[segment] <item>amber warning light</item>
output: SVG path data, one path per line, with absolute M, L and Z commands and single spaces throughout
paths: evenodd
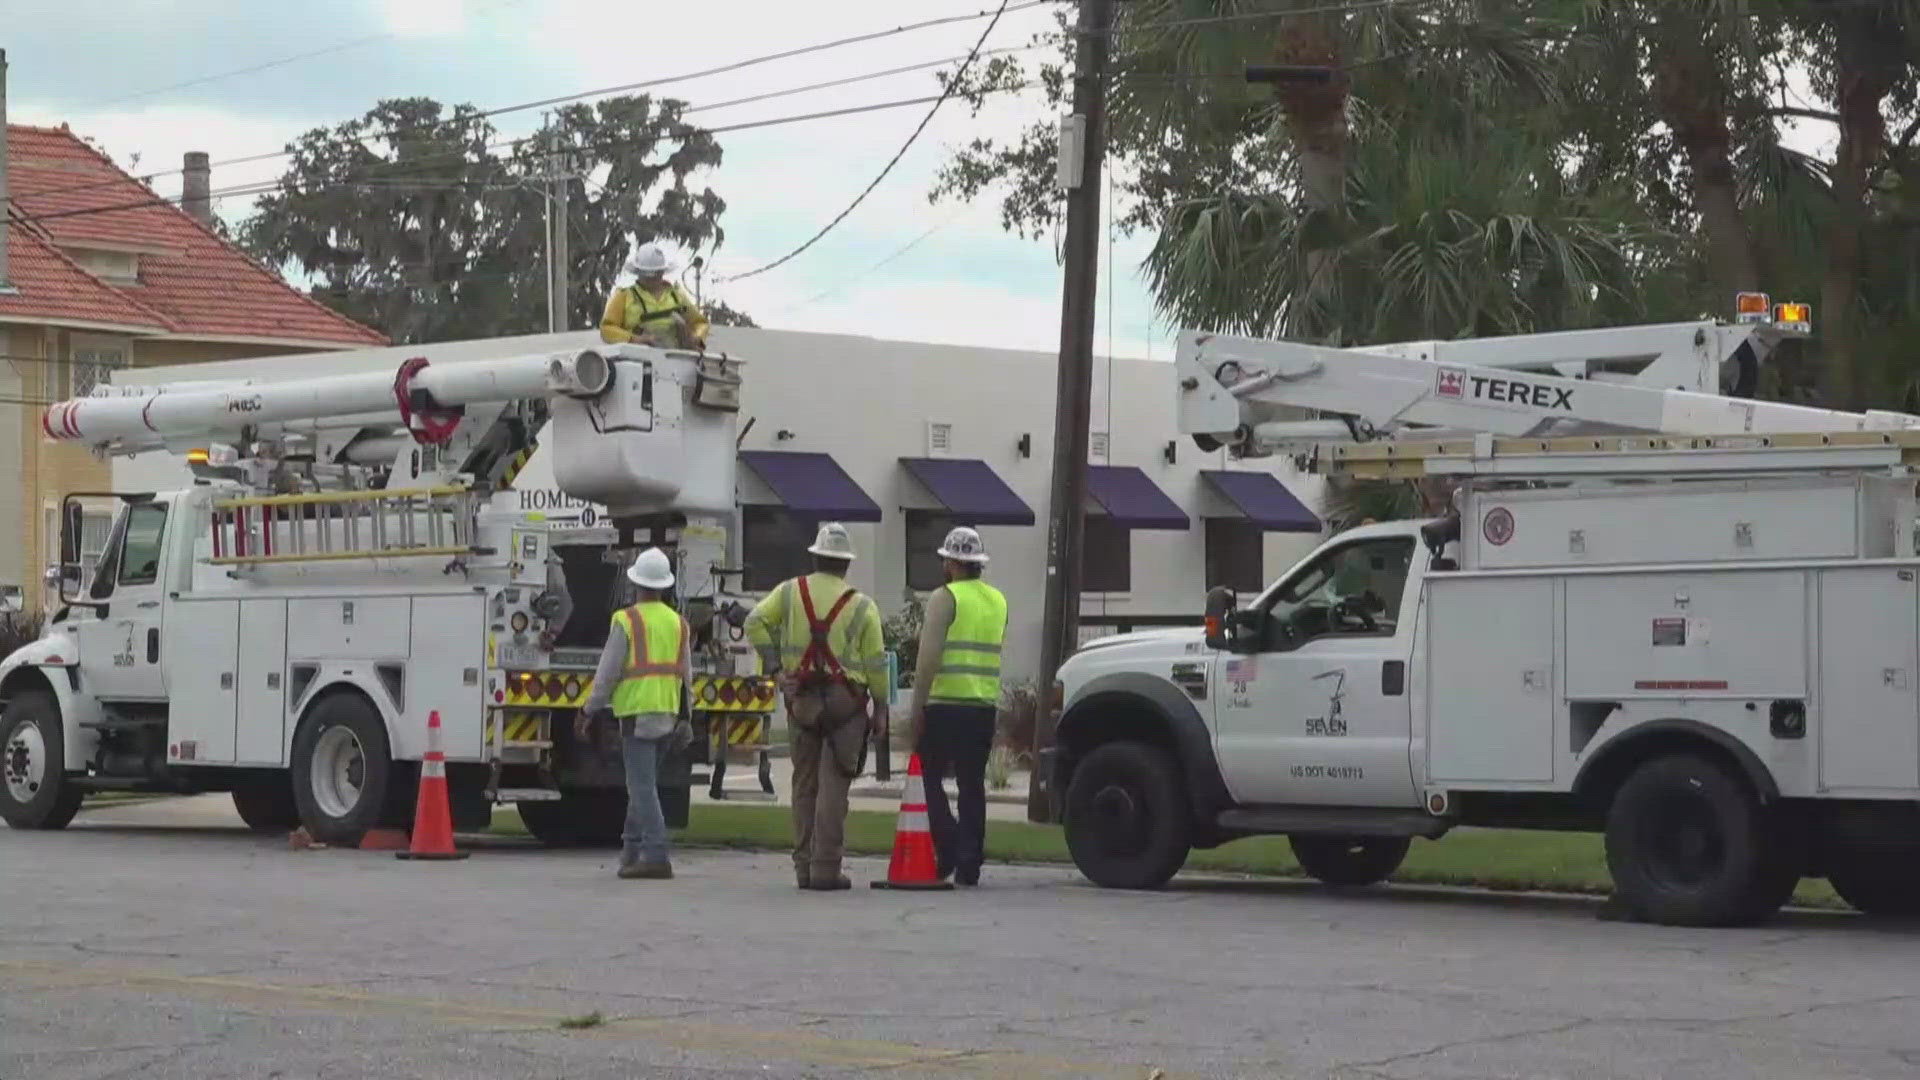
M 1763 322 L 1767 321 L 1770 313 L 1770 298 L 1766 293 L 1744 292 L 1736 295 L 1736 321 L 1742 323 Z
M 1782 303 L 1774 306 L 1773 321 L 1782 328 L 1796 330 L 1802 332 L 1811 332 L 1811 305 L 1806 303 Z

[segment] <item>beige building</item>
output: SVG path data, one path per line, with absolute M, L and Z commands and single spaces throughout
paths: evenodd
M 66 492 L 111 490 L 110 468 L 77 446 L 48 444 L 40 431 L 46 404 L 89 392 L 117 370 L 382 345 L 387 339 L 308 298 L 217 235 L 212 225 L 206 155 L 187 155 L 183 205 L 167 203 L 70 130 L 0 124 L 0 203 L 7 215 L 0 242 L 0 471 L 18 479 L 0 483 L 0 525 L 15 531 L 0 544 L 0 590 L 34 608 L 42 597 L 41 576 L 56 556 L 58 505 Z M 105 519 L 90 519 L 82 544 L 92 554 L 105 542 Z

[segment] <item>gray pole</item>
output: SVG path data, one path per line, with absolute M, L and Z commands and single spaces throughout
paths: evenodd
M 8 65 L 5 50 L 0 48 L 0 292 L 11 291 L 8 280 L 7 230 L 4 223 L 7 216 L 8 196 L 7 174 L 8 162 L 6 91 Z
M 1047 574 L 1039 675 L 1040 704 L 1035 747 L 1046 748 L 1054 740 L 1051 687 L 1060 662 L 1077 647 L 1086 488 L 1093 341 L 1095 332 L 1101 212 L 1099 199 L 1106 138 L 1105 94 L 1113 0 L 1083 0 L 1079 3 L 1072 106 L 1079 125 L 1079 147 L 1062 145 L 1062 153 L 1078 152 L 1078 165 L 1063 160 L 1063 172 L 1074 179 L 1067 193 L 1062 323 L 1056 399 L 1052 484 L 1049 505 Z M 1050 817 L 1044 777 L 1036 770 L 1030 783 L 1028 813 L 1031 820 L 1044 821 Z
M 561 153 L 562 135 L 556 130 L 551 136 L 550 183 L 548 211 L 550 236 L 549 329 L 553 334 L 569 330 L 569 216 L 570 178 L 565 155 Z

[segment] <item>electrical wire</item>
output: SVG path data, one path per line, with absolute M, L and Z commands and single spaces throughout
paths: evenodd
M 700 129 L 704 134 L 720 134 L 859 114 L 937 102 L 945 99 L 948 94 L 920 96 Z M 137 201 L 32 214 L 17 215 L 12 219 L 23 224 L 118 211 L 180 204 L 181 197 L 154 196 Z M 211 190 L 208 194 L 209 199 L 268 194 L 280 190 L 280 181 L 276 180 Z M 610 140 L 576 145 L 568 148 L 570 152 L 631 149 L 630 140 Z M 520 146 L 543 137 L 537 134 L 489 144 L 484 148 L 490 150 Z M 1028 88 L 1030 82 L 995 88 L 992 93 L 1012 92 Z M 365 181 L 330 181 L 326 187 L 347 187 Z M 446 181 L 446 187 L 474 186 L 460 181 Z M 517 185 L 483 185 L 479 186 L 512 187 Z
M 1058 2 L 1054 0 L 1025 0 L 1013 5 L 1003 2 L 999 9 L 932 18 L 879 31 L 871 31 L 748 58 L 700 70 L 493 108 L 422 124 L 404 125 L 355 137 L 362 141 L 428 133 L 443 127 L 600 96 L 683 82 L 851 45 L 880 40 L 915 31 L 991 17 L 996 24 L 1002 15 Z M 258 163 L 291 156 L 297 151 L 287 148 L 211 162 L 209 168 Z M 75 185 L 42 193 L 53 194 L 115 185 L 123 181 L 115 180 Z M 178 168 L 142 174 L 134 178 L 142 183 L 185 172 Z
M 944 80 L 942 92 L 933 99 L 930 108 L 899 149 L 874 178 L 843 210 L 806 241 L 780 258 L 749 271 L 716 279 L 716 284 L 742 280 L 763 274 L 777 268 L 804 253 L 849 216 L 886 178 L 914 144 L 945 102 L 952 97 L 972 63 L 979 57 L 987 39 L 1010 8 L 1008 0 L 1002 0 L 1000 7 L 951 78 Z M 1031 2 L 1022 6 L 1032 6 Z

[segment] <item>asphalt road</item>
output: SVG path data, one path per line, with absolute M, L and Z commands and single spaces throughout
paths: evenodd
M 383 853 L 291 850 L 231 829 L 134 829 L 85 823 L 59 834 L 0 833 L 0 1076 L 10 1080 L 297 1078 L 996 1076 L 1000 1077 L 1681 1078 L 1910 1078 L 1920 1072 L 1920 930 L 1877 929 L 1850 915 L 1795 913 L 1757 931 L 1688 931 L 1597 922 L 1591 902 L 1404 889 L 1339 898 L 1300 884 L 1192 880 L 1157 895 L 1097 891 L 1063 870 L 991 868 L 981 889 L 947 894 L 881 893 L 864 886 L 882 867 L 858 863 L 854 893 L 798 894 L 781 856 L 683 850 L 675 882 L 617 882 L 606 854 L 491 845 L 460 863 L 404 864 Z M 562 1021 L 599 1012 L 603 1023 L 570 1031 Z

